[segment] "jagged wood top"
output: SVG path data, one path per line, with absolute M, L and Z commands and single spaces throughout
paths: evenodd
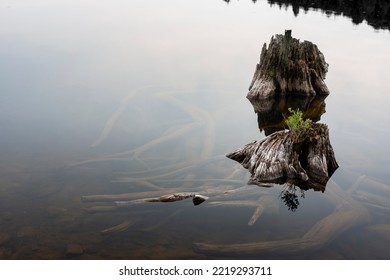
M 256 68 L 249 90 L 247 97 L 250 100 L 273 96 L 276 94 L 287 94 L 291 93 L 309 96 L 318 95 L 328 95 L 329 91 L 324 81 L 328 69 L 328 65 L 325 60 L 324 56 L 315 44 L 308 41 L 301 42 L 291 36 L 291 30 L 286 30 L 285 35 L 276 35 L 272 37 L 268 47 L 264 43 L 260 57 L 260 61 Z

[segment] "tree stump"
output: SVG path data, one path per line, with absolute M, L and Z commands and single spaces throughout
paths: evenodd
M 296 185 L 305 190 L 311 188 L 318 190 L 324 191 L 327 182 L 331 176 L 338 167 L 331 144 L 329 140 L 329 132 L 327 124 L 313 123 L 310 128 L 305 129 L 298 135 L 292 131 L 288 130 L 275 132 L 261 140 L 251 142 L 243 147 L 234 152 L 228 154 L 227 157 L 238 162 L 252 174 L 248 184 L 254 184 L 262 186 L 275 183 L 280 184 L 289 183 L 287 184 Z
M 290 110 L 290 106 L 301 110 L 313 121 L 318 121 L 325 110 L 324 100 L 330 92 L 324 82 L 328 67 L 324 57 L 315 44 L 307 41 L 301 42 L 297 39 L 291 37 L 291 30 L 286 30 L 284 35 L 278 35 L 272 37 L 268 49 L 265 43 L 247 96 L 258 115 L 259 128 L 265 130 L 266 138 L 248 144 L 233 153 L 229 153 L 227 157 L 240 163 L 251 172 L 251 178 L 248 184 L 264 185 L 275 184 L 284 184 L 295 185 L 305 190 L 312 189 L 324 191 L 326 184 L 330 177 L 338 167 L 329 138 L 329 130 L 326 124 L 312 123 L 297 130 L 285 130 L 286 112 Z
M 272 37 L 268 47 L 264 43 L 260 57 L 260 62 L 257 66 L 248 92 L 247 97 L 250 101 L 279 94 L 283 95 L 293 93 L 307 96 L 322 95 L 328 95 L 329 91 L 324 81 L 328 69 L 328 65 L 325 60 L 324 56 L 320 51 L 316 45 L 308 41 L 301 42 L 291 36 L 291 30 L 286 30 L 284 35 L 279 34 Z

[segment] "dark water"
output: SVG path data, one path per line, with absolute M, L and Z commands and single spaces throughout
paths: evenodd
M 2 1 L 0 8 L 0 259 L 200 259 L 225 258 L 320 259 L 388 259 L 390 255 L 389 129 L 390 116 L 388 112 L 389 96 L 390 35 L 386 21 L 375 25 L 370 16 L 357 21 L 343 13 L 319 6 L 297 12 L 297 6 L 271 5 L 266 1 L 179 1 L 48 1 Z M 283 33 L 285 29 L 292 29 L 294 37 L 316 43 L 330 65 L 326 81 L 331 93 L 326 100 L 326 112 L 319 120 L 329 126 L 331 143 L 340 167 L 331 178 L 324 193 L 295 190 L 299 204 L 293 212 L 282 202 L 281 195 L 286 187 L 261 188 L 247 184 L 248 171 L 223 155 L 262 137 L 252 106 L 245 98 L 263 43 L 268 43 L 272 35 Z M 190 199 L 169 203 L 139 203 L 116 210 L 114 201 L 92 201 L 91 195 L 128 195 L 128 199 L 148 198 L 178 192 L 196 192 L 210 198 L 196 207 Z M 318 243 L 306 242 L 309 233 L 313 231 L 320 225 Z M 120 224 L 123 231 L 108 233 L 100 232 Z M 250 226 L 252 214 L 262 209 L 262 215 Z M 207 252 L 202 244 L 222 245 Z M 235 244 L 236 254 L 225 250 L 228 244 Z M 297 240 L 306 244 L 302 247 L 294 245 Z M 255 246 L 242 248 L 242 244 L 250 243 Z

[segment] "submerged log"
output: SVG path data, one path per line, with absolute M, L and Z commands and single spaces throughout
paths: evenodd
M 328 69 L 328 65 L 325 60 L 324 56 L 320 51 L 316 45 L 308 41 L 301 42 L 291 36 L 291 30 L 286 30 L 284 35 L 279 34 L 272 37 L 268 47 L 264 43 L 260 57 L 260 61 L 256 68 L 247 96 L 248 100 L 254 100 L 279 94 L 283 95 L 293 93 L 307 96 L 322 95 L 328 95 L 329 91 L 324 81 Z
M 367 224 L 371 220 L 368 210 L 361 202 L 356 200 L 346 191 L 342 189 L 331 180 L 332 186 L 325 196 L 335 205 L 335 210 L 331 213 L 314 224 L 303 236 L 284 239 L 275 239 L 246 243 L 230 244 L 226 245 L 222 244 L 198 243 L 194 243 L 194 250 L 195 252 L 211 256 L 243 258 L 244 257 L 255 257 L 257 258 L 267 256 L 289 256 L 293 255 L 312 252 L 325 247 L 338 237 L 342 233 L 347 231 L 352 228 Z
M 200 204 L 204 202 L 204 201 L 208 199 L 208 197 L 195 193 L 176 193 L 172 194 L 169 194 L 158 197 L 156 197 L 140 199 L 124 201 L 115 201 L 115 205 L 118 207 L 127 207 L 136 204 L 148 202 L 173 202 L 183 200 L 188 198 L 192 198 L 193 203 L 195 206 Z
M 249 170 L 251 174 L 249 184 L 256 184 L 261 186 L 272 183 L 281 184 L 287 183 L 299 186 L 303 189 L 307 189 L 312 188 L 318 190 L 324 191 L 327 182 L 333 173 L 338 167 L 329 138 L 329 131 L 327 125 L 318 123 L 313 123 L 310 128 L 305 129 L 298 135 L 292 131 L 288 130 L 275 132 L 261 140 L 255 141 L 248 144 L 238 150 L 227 155 L 227 157 L 241 163 L 243 167 Z

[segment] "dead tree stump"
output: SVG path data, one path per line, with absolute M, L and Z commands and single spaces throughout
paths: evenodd
M 240 163 L 251 172 L 251 178 L 248 184 L 264 185 L 285 183 L 298 186 L 302 189 L 312 189 L 324 191 L 327 181 L 338 167 L 329 138 L 329 130 L 326 124 L 313 123 L 298 130 L 284 130 L 285 113 L 293 103 L 297 107 L 302 107 L 312 121 L 318 121 L 320 116 L 325 112 L 324 98 L 330 93 L 324 82 L 328 67 L 324 57 L 315 44 L 307 41 L 301 42 L 297 39 L 291 37 L 291 30 L 286 30 L 284 35 L 278 35 L 272 37 L 268 49 L 265 43 L 247 96 L 258 115 L 259 128 L 267 129 L 265 138 L 248 144 L 236 151 L 228 154 L 227 157 Z
M 268 47 L 264 43 L 260 57 L 260 61 L 256 68 L 247 96 L 248 100 L 255 100 L 261 98 L 273 96 L 276 94 L 299 94 L 307 96 L 322 95 L 328 95 L 329 91 L 324 81 L 328 69 L 328 65 L 325 60 L 323 55 L 315 44 L 308 41 L 301 42 L 291 36 L 291 30 L 286 30 L 284 35 L 279 34 L 272 37 Z
M 318 190 L 324 191 L 327 182 L 331 176 L 338 167 L 331 144 L 329 140 L 329 131 L 326 124 L 319 124 L 313 123 L 310 128 L 305 129 L 298 135 L 292 131 L 288 130 L 275 132 L 263 139 L 249 143 L 238 150 L 227 155 L 227 157 L 238 162 L 252 174 L 248 184 L 256 184 L 262 186 L 273 183 L 280 184 L 288 183 L 299 186 L 303 189 L 307 189 L 312 188 Z

